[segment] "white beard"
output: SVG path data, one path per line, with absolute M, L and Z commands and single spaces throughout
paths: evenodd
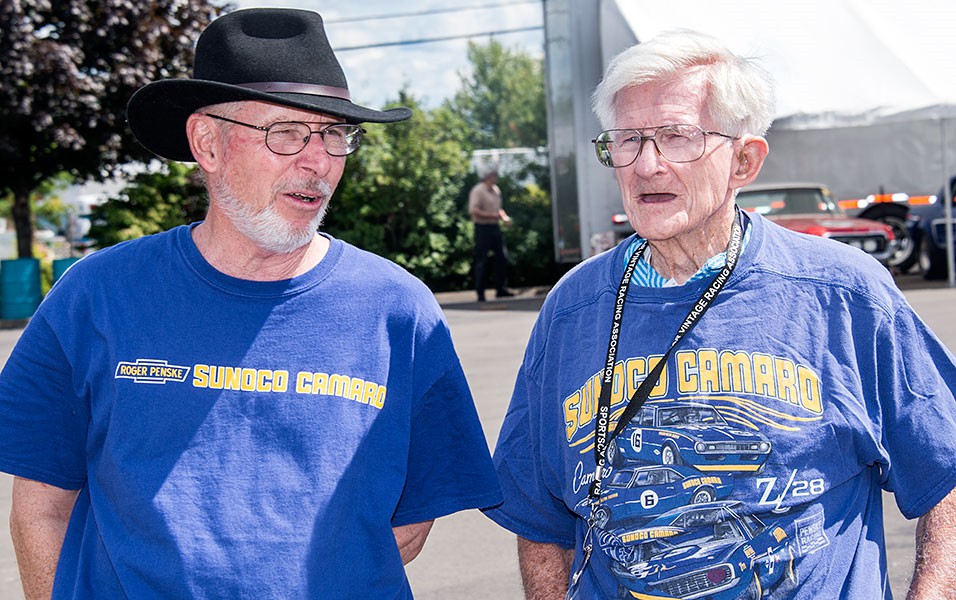
M 259 249 L 278 254 L 288 254 L 311 242 L 323 220 L 328 208 L 328 201 L 333 191 L 330 185 L 324 181 L 297 182 L 290 188 L 299 189 L 315 190 L 323 203 L 321 208 L 312 220 L 305 226 L 297 227 L 287 221 L 276 209 L 275 203 L 271 202 L 263 209 L 256 211 L 247 203 L 240 199 L 224 179 L 220 178 L 215 185 L 215 196 L 221 209 L 237 230 L 253 242 Z M 285 189 L 291 187 L 286 184 Z

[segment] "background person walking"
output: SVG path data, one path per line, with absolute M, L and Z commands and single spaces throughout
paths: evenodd
M 502 193 L 497 185 L 498 171 L 497 165 L 491 164 L 479 168 L 480 182 L 473 187 L 469 194 L 469 213 L 474 224 L 475 234 L 475 250 L 473 270 L 478 301 L 485 301 L 485 287 L 489 251 L 493 256 L 493 266 L 495 274 L 496 297 L 510 297 L 515 295 L 507 289 L 508 254 L 500 226 L 500 222 L 504 222 L 509 227 L 512 221 L 502 207 Z

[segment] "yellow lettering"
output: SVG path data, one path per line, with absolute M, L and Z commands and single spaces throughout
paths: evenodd
M 698 351 L 698 359 L 700 387 L 699 391 L 703 393 L 712 393 L 720 391 L 720 375 L 716 350 L 705 349 Z
M 204 388 L 208 387 L 209 383 L 208 375 L 209 369 L 208 365 L 196 364 L 193 370 L 194 377 L 193 380 L 193 387 Z
M 261 370 L 257 372 L 256 387 L 256 392 L 268 392 L 272 391 L 271 381 L 272 377 L 271 371 L 267 370 Z
M 754 354 L 753 358 L 754 368 L 754 391 L 758 394 L 769 397 L 776 397 L 776 382 L 774 378 L 773 363 L 773 357 L 763 354 Z
M 679 351 L 676 356 L 675 360 L 677 368 L 678 378 L 678 389 L 680 393 L 687 394 L 696 393 L 701 388 L 697 374 L 697 357 L 694 351 Z
M 314 394 L 321 394 L 325 395 L 329 394 L 329 375 L 325 373 L 314 373 L 313 377 L 312 392 Z
M 739 393 L 753 393 L 753 376 L 751 362 L 746 352 L 737 352 L 725 351 L 720 354 L 721 391 Z
M 564 409 L 567 439 L 570 441 L 578 428 L 577 416 L 579 413 L 579 407 L 581 399 L 581 392 L 579 390 L 564 400 Z
M 378 392 L 373 403 L 375 407 L 380 409 L 384 406 L 387 389 L 386 386 L 379 386 Z
M 329 395 L 333 395 L 343 397 L 348 397 L 348 392 L 351 386 L 351 378 L 347 376 L 335 374 L 332 374 L 329 378 Z
M 378 385 L 372 382 L 365 382 L 363 388 L 362 392 L 361 403 L 366 404 L 372 403 L 376 396 L 376 389 Z
M 297 373 L 296 379 L 295 392 L 301 394 L 314 393 L 311 386 L 312 374 L 304 371 Z
M 348 398 L 354 401 L 361 402 L 363 397 L 362 395 L 362 391 L 365 383 L 364 380 L 357 378 L 352 378 L 351 388 Z
M 797 375 L 800 387 L 802 393 L 800 394 L 802 406 L 806 409 L 816 414 L 822 414 L 822 385 L 816 373 L 804 366 L 798 366 L 797 371 Z
M 778 398 L 795 405 L 799 405 L 799 392 L 796 377 L 795 366 L 793 362 L 787 359 L 777 358 L 774 362 L 777 380 L 778 390 Z

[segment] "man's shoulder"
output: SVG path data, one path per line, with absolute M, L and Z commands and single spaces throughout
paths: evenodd
M 343 253 L 340 267 L 344 276 L 348 278 L 358 286 L 378 288 L 384 291 L 399 292 L 417 297 L 427 297 L 434 301 L 434 297 L 428 287 L 417 277 L 402 266 L 391 260 L 369 251 L 340 240 L 343 247 Z
M 142 261 L 157 261 L 170 252 L 176 243 L 179 227 L 162 232 L 122 242 L 95 251 L 85 256 L 70 268 L 80 271 L 89 270 L 118 269 L 129 268 L 135 270 L 141 268 Z

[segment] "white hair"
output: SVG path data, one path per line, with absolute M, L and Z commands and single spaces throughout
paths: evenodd
M 617 93 L 627 88 L 666 82 L 691 72 L 698 72 L 704 75 L 710 101 L 707 108 L 715 124 L 725 133 L 737 135 L 764 135 L 770 126 L 775 112 L 774 87 L 772 76 L 753 59 L 734 55 L 715 38 L 692 30 L 680 29 L 662 33 L 648 41 L 637 44 L 621 52 L 610 61 L 592 99 L 592 107 L 604 130 L 616 127 L 615 100 Z
M 497 163 L 493 161 L 479 163 L 476 167 L 476 171 L 480 180 L 483 180 L 492 175 L 497 175 L 499 171 L 499 168 Z

